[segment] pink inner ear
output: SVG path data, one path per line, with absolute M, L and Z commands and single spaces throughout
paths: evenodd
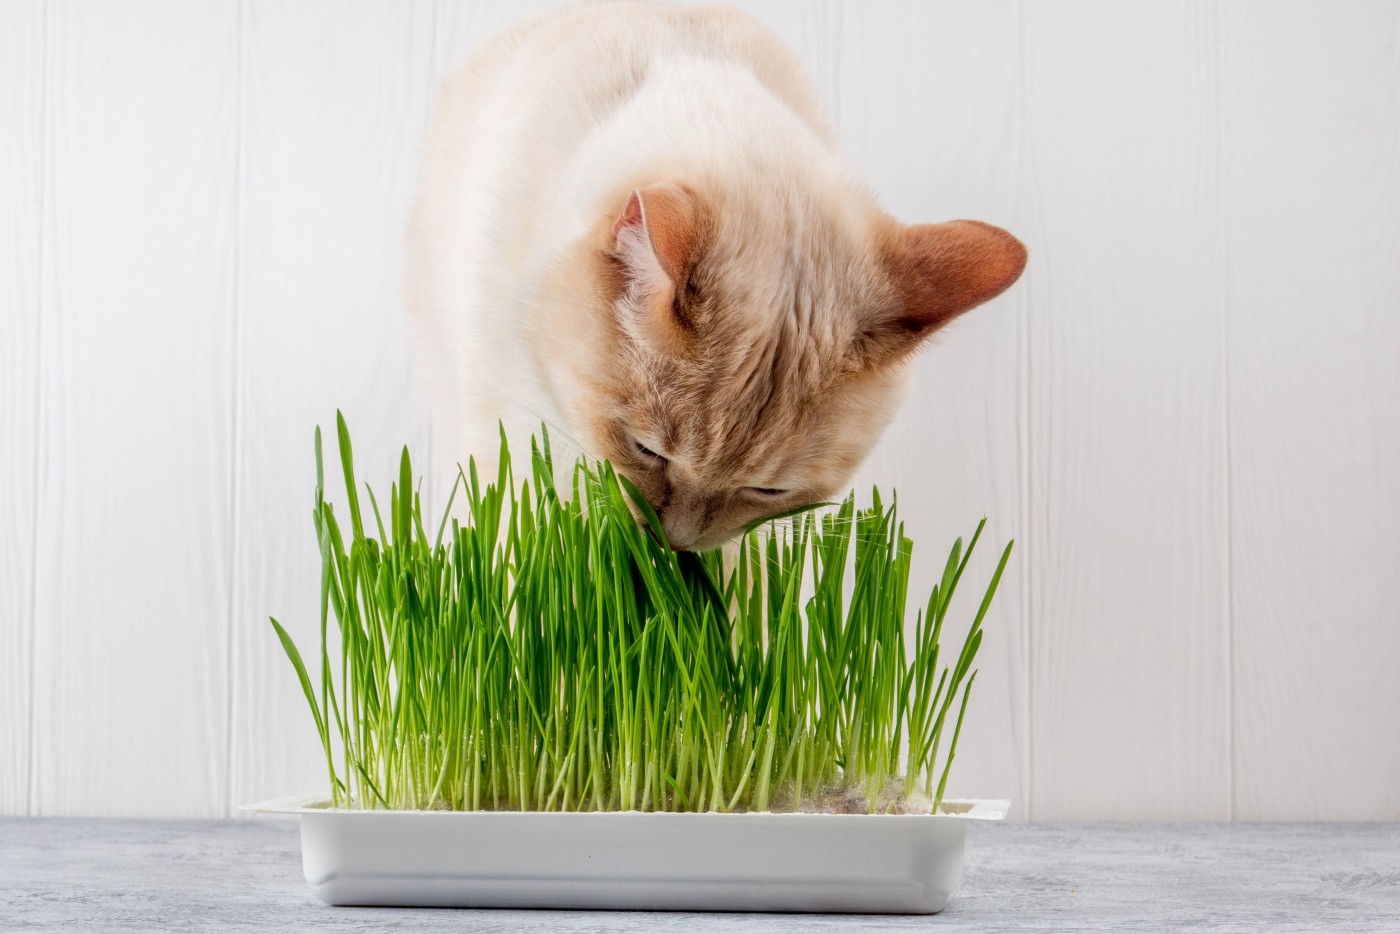
M 613 254 L 625 271 L 625 287 L 619 302 L 622 326 L 638 345 L 669 355 L 684 354 L 688 346 L 690 324 L 680 318 L 675 298 L 685 281 L 696 258 L 701 235 L 697 204 L 688 192 L 676 186 L 661 184 L 633 191 L 613 225 L 614 244 Z
M 634 189 L 620 214 L 613 224 L 612 232 L 615 239 L 626 227 L 641 227 L 644 223 L 644 216 L 643 207 L 639 190 Z
M 700 237 L 698 214 L 694 200 L 689 193 L 675 185 L 658 184 L 633 191 L 613 226 L 614 238 L 621 239 L 628 229 L 644 233 L 662 270 L 674 286 L 681 283 L 694 259 Z

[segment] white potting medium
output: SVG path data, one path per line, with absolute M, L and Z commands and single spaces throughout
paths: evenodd
M 315 896 L 332 905 L 897 913 L 934 913 L 944 908 L 963 878 L 966 821 L 1003 819 L 1009 806 L 1004 800 L 946 800 L 937 815 L 869 815 L 786 813 L 490 812 L 334 810 L 325 806 L 323 796 L 302 796 L 247 806 L 251 811 L 300 815 L 304 875 Z

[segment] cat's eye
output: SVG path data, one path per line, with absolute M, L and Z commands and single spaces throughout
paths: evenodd
M 667 462 L 667 458 L 659 454 L 640 442 L 634 439 L 632 443 L 637 454 L 644 460 L 657 465 L 663 465 Z
M 787 489 L 775 488 L 751 487 L 742 487 L 740 492 L 753 498 L 760 499 L 774 499 L 785 495 L 789 492 Z

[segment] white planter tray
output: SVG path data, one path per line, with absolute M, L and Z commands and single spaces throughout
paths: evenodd
M 244 807 L 250 811 L 299 815 L 304 875 L 314 895 L 332 905 L 420 906 L 518 908 L 891 913 L 925 914 L 942 911 L 963 878 L 966 820 L 1002 820 L 1010 803 L 1003 800 L 946 800 L 938 815 L 848 815 L 792 813 L 581 813 L 334 810 L 324 806 L 324 796 L 298 796 Z

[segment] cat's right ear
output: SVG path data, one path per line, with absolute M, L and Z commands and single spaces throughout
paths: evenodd
M 613 225 L 613 256 L 621 265 L 625 288 L 620 306 L 623 328 L 637 343 L 657 351 L 675 355 L 684 351 L 693 328 L 678 297 L 682 295 L 699 249 L 701 233 L 700 211 L 692 194 L 675 185 L 661 184 L 633 190 Z
M 866 368 L 895 362 L 913 352 L 930 336 L 951 321 L 1009 288 L 1024 271 L 1028 254 L 1023 244 L 1005 230 L 979 221 L 958 220 L 935 224 L 897 225 L 881 240 L 881 261 L 891 289 L 881 309 L 863 319 L 851 350 L 858 366 Z

